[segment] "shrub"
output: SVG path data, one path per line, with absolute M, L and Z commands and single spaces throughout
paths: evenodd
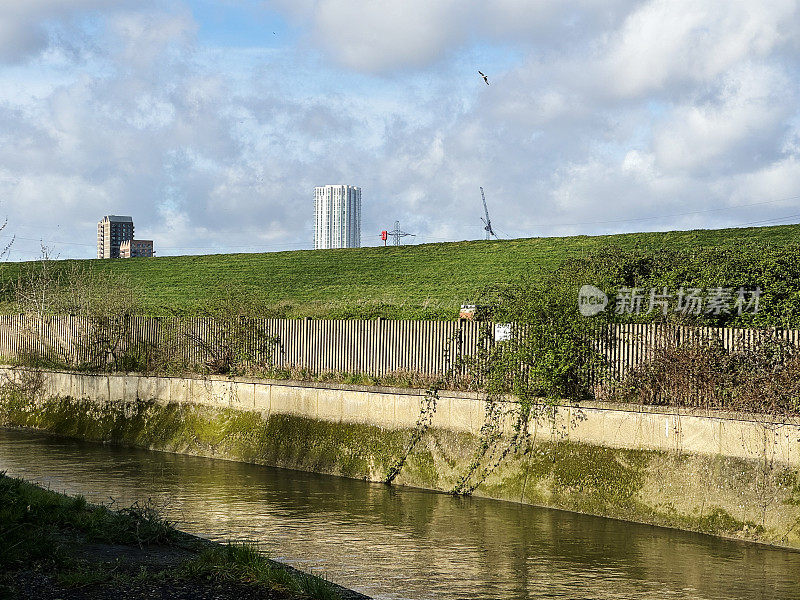
M 479 358 L 488 395 L 511 394 L 526 409 L 543 398 L 552 400 L 577 399 L 592 395 L 591 384 L 594 377 L 603 375 L 604 358 L 596 342 L 607 328 L 608 320 L 604 313 L 591 317 L 582 316 L 578 310 L 578 291 L 583 284 L 599 281 L 597 273 L 587 261 L 569 261 L 550 275 L 527 278 L 498 290 L 489 301 L 492 321 L 512 323 L 512 336 L 510 340 L 491 344 L 485 355 Z
M 733 410 L 779 416 L 800 415 L 800 353 L 796 347 L 773 331 L 765 330 L 750 334 L 752 339 L 747 344 L 742 336 L 731 349 L 726 349 L 714 332 L 695 330 L 688 339 L 681 339 L 674 330 L 669 330 L 652 344 L 649 357 L 645 362 L 629 371 L 619 386 L 606 388 L 602 396 L 649 404 Z

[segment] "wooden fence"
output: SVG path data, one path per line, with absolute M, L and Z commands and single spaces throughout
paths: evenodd
M 113 367 L 126 368 L 130 363 L 120 363 L 121 357 L 139 353 L 152 356 L 157 349 L 186 365 L 203 367 L 222 359 L 219 354 L 231 349 L 245 354 L 245 361 L 281 369 L 299 368 L 311 374 L 329 372 L 378 376 L 403 372 L 431 376 L 446 374 L 463 362 L 463 358 L 477 356 L 481 345 L 493 344 L 493 324 L 468 321 L 358 320 L 303 320 L 243 318 L 227 323 L 207 318 L 153 317 L 133 317 L 100 323 L 90 319 L 68 316 L 38 318 L 26 315 L 0 315 L 0 357 L 17 360 L 27 354 L 47 357 L 58 363 L 76 366 Z M 646 361 L 653 349 L 669 340 L 684 343 L 691 340 L 716 338 L 728 350 L 751 348 L 762 334 L 760 330 L 644 324 L 612 325 L 596 343 L 606 356 L 612 377 L 621 379 L 629 369 Z M 776 336 L 800 345 L 800 330 L 773 330 Z M 225 343 L 230 337 L 236 337 L 236 344 Z

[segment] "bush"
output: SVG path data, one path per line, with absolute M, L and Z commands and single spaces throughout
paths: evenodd
M 600 276 L 588 261 L 569 261 L 552 274 L 538 277 L 529 277 L 500 289 L 488 300 L 492 321 L 512 323 L 512 336 L 510 340 L 491 344 L 486 354 L 479 359 L 484 371 L 483 375 L 489 395 L 513 395 L 525 409 L 544 398 L 553 400 L 576 399 L 592 396 L 592 379 L 602 375 L 605 360 L 596 342 L 607 328 L 608 318 L 604 313 L 591 317 L 582 316 L 578 310 L 578 291 L 583 284 L 601 281 Z
M 741 287 L 751 290 L 759 287 L 762 292 L 758 314 L 747 312 L 741 315 L 735 312 L 716 314 L 701 314 L 690 318 L 680 317 L 683 322 L 698 325 L 716 326 L 800 328 L 800 243 L 782 244 L 749 242 L 730 247 L 691 246 L 679 249 L 623 248 L 610 247 L 589 254 L 585 260 L 607 285 L 604 290 L 612 298 L 620 287 L 651 289 L 667 287 L 672 293 L 680 287 L 706 289 L 716 287 L 737 290 Z M 629 315 L 614 317 L 618 321 L 662 321 L 666 318 L 659 311 L 646 315 Z M 673 312 L 666 320 L 678 321 L 679 317 Z
M 693 331 L 690 339 L 680 339 L 675 330 L 669 330 L 650 347 L 650 357 L 646 362 L 630 370 L 619 387 L 605 390 L 605 397 L 650 404 L 732 410 L 778 416 L 800 415 L 800 353 L 797 347 L 768 330 L 756 332 L 748 344 L 741 338 L 732 350 L 726 349 L 714 332 Z

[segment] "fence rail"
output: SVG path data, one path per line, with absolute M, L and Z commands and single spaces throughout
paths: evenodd
M 7 359 L 18 359 L 27 354 L 49 357 L 67 365 L 104 367 L 133 351 L 170 350 L 185 366 L 204 367 L 219 358 L 219 340 L 236 333 L 243 342 L 250 361 L 282 369 L 298 368 L 312 374 L 330 372 L 379 376 L 402 372 L 431 376 L 443 375 L 462 363 L 463 358 L 477 356 L 482 345 L 492 344 L 493 324 L 467 321 L 359 320 L 309 320 L 242 318 L 235 321 L 236 331 L 231 333 L 230 324 L 209 318 L 153 317 L 132 317 L 105 322 L 73 316 L 38 317 L 27 315 L 0 315 L 0 355 Z M 607 359 L 611 376 L 619 380 L 633 367 L 646 361 L 652 350 L 669 339 L 684 343 L 692 340 L 716 338 L 728 351 L 752 348 L 762 334 L 759 330 L 727 328 L 691 327 L 657 324 L 615 324 L 596 342 Z M 776 330 L 775 335 L 794 344 L 800 344 L 800 330 Z

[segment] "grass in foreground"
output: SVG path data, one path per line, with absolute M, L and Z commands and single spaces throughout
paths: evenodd
M 163 519 L 150 507 L 134 506 L 121 510 L 111 510 L 102 506 L 89 505 L 82 496 L 70 497 L 47 490 L 19 479 L 0 474 L 0 569 L 7 570 L 24 567 L 33 563 L 50 566 L 67 564 L 69 555 L 69 547 L 79 541 L 142 546 L 169 545 L 177 542 L 180 535 L 169 522 Z
M 226 544 L 207 548 L 195 559 L 186 563 L 183 567 L 183 573 L 190 578 L 202 578 L 223 581 L 243 581 L 269 587 L 276 587 L 308 597 L 323 600 L 335 600 L 340 597 L 337 591 L 325 580 L 316 576 L 287 570 L 266 558 L 254 544 Z
M 340 598 L 339 588 L 321 578 L 299 572 L 270 560 L 252 544 L 214 544 L 182 533 L 150 507 L 134 506 L 120 510 L 88 504 L 83 497 L 70 497 L 0 473 L 0 597 L 73 597 L 110 598 L 127 597 L 191 597 L 200 591 L 213 592 L 214 598 L 309 598 L 328 600 Z

